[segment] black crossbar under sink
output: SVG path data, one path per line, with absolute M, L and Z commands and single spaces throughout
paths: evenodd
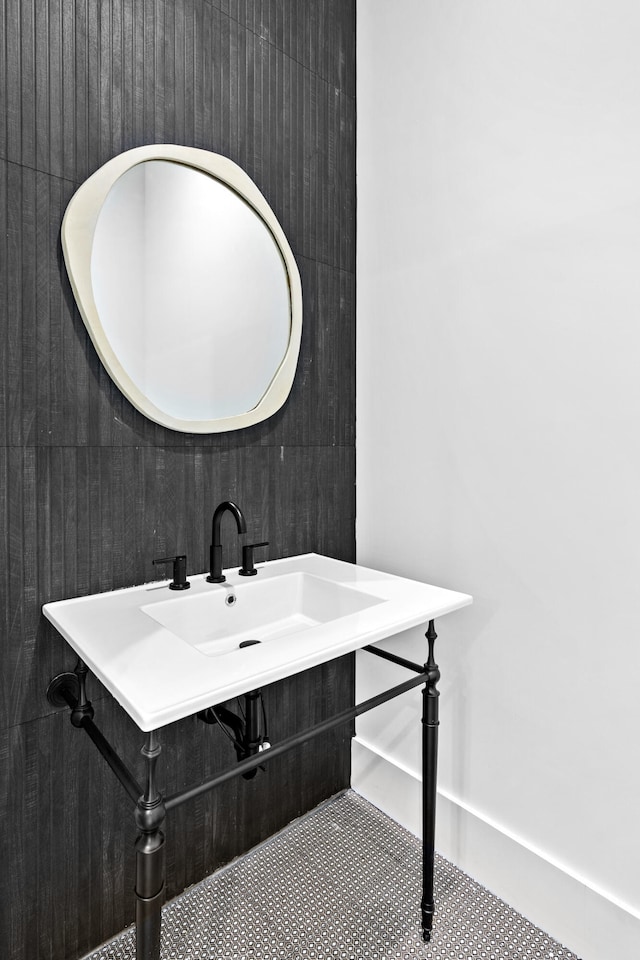
M 417 676 L 336 715 L 284 740 L 245 760 L 241 761 L 234 766 L 193 787 L 179 792 L 165 799 L 165 807 L 167 811 L 212 789 L 220 784 L 249 771 L 301 744 L 353 719 L 389 700 L 425 682 L 428 678 L 428 674 L 423 672 Z

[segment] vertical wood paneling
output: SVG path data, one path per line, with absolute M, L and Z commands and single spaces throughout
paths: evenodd
M 222 498 L 236 498 L 246 512 L 250 538 L 269 540 L 271 558 L 312 550 L 354 560 L 355 480 L 354 302 L 355 116 L 354 2 L 344 0 L 50 0 L 0 0 L 0 79 L 3 107 L 0 134 L 0 823 L 0 955 L 19 960 L 73 960 L 133 921 L 133 823 L 129 802 L 93 746 L 43 696 L 50 677 L 75 663 L 68 646 L 41 616 L 42 602 L 144 582 L 163 575 L 150 564 L 154 556 L 186 551 L 189 574 L 206 568 L 212 510 Z M 272 419 L 244 431 L 205 437 L 176 434 L 143 418 L 115 388 L 95 354 L 72 297 L 60 247 L 60 224 L 68 201 L 80 182 L 114 154 L 139 144 L 163 141 L 191 144 L 225 154 L 246 168 L 271 204 L 292 244 L 302 275 L 305 313 L 300 364 L 290 399 Z M 167 895 L 173 896 L 349 782 L 348 730 L 338 730 L 278 760 L 253 781 L 232 782 L 172 813 L 167 826 Z M 272 738 L 282 738 L 349 703 L 354 685 L 350 657 L 267 688 Z M 171 792 L 203 778 L 234 757 L 221 734 L 190 718 L 163 730 L 162 787 Z M 130 764 L 140 766 L 141 733 L 93 677 L 89 684 L 100 725 Z M 240 563 L 240 543 L 231 526 L 225 532 L 224 564 Z
M 0 430 L 6 444 L 9 434 L 8 416 L 10 401 L 10 392 L 7 385 L 9 381 L 10 365 L 8 328 L 9 316 L 9 281 L 7 269 L 9 264 L 9 231 L 8 180 L 9 164 L 4 161 L 0 160 L 0 223 L 4 228 L 0 233 L 0 263 L 5 264 L 5 269 L 0 269 L 0 318 L 3 323 L 3 334 L 0 338 L 0 391 Z
M 7 138 L 8 106 L 5 101 L 4 108 L 0 115 L 0 158 L 7 159 Z M 6 95 L 7 89 L 7 44 L 0 39 L 0 87 Z M 0 38 L 7 38 L 7 0 L 0 0 Z
M 4 233 L 6 237 L 6 253 L 4 277 L 6 286 L 6 292 L 4 333 L 5 365 L 6 377 L 2 385 L 6 399 L 6 443 L 17 444 L 21 443 L 21 393 L 22 387 L 21 364 L 21 329 L 19 321 L 22 311 L 22 266 L 20 254 L 21 250 L 22 222 L 19 204 L 23 201 L 21 168 L 13 164 L 5 164 L 3 173 L 6 179 L 6 225 Z

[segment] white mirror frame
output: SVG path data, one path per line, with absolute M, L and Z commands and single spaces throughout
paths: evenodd
M 275 215 L 251 178 L 236 164 L 228 158 L 201 149 L 175 145 L 160 144 L 138 147 L 117 156 L 98 169 L 76 192 L 69 203 L 62 224 L 62 246 L 68 274 L 80 313 L 93 344 L 107 372 L 132 405 L 153 421 L 177 431 L 202 434 L 240 429 L 267 419 L 283 405 L 290 392 L 296 371 L 302 333 L 302 291 L 299 271 L 286 237 Z M 288 276 L 291 312 L 291 331 L 287 351 L 267 390 L 255 407 L 247 412 L 219 419 L 189 420 L 174 417 L 157 407 L 136 385 L 122 366 L 112 348 L 102 325 L 94 297 L 91 273 L 92 251 L 98 217 L 107 195 L 117 180 L 132 167 L 149 160 L 169 160 L 203 171 L 230 187 L 252 207 L 269 229 L 281 253 Z

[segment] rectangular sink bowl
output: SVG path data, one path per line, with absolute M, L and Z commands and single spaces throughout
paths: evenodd
M 380 598 L 304 572 L 296 572 L 276 578 L 243 583 L 226 588 L 218 586 L 208 592 L 190 596 L 191 592 L 157 603 L 142 606 L 141 611 L 207 656 L 219 656 L 258 643 L 264 643 L 360 612 L 384 601 Z

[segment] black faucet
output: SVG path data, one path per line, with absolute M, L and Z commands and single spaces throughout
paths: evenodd
M 246 524 L 244 516 L 241 510 L 234 502 L 227 500 L 219 504 L 214 512 L 212 520 L 212 542 L 210 548 L 210 572 L 206 579 L 209 583 L 222 583 L 226 579 L 222 572 L 221 518 L 226 511 L 230 511 L 235 518 L 239 536 L 246 532 Z

